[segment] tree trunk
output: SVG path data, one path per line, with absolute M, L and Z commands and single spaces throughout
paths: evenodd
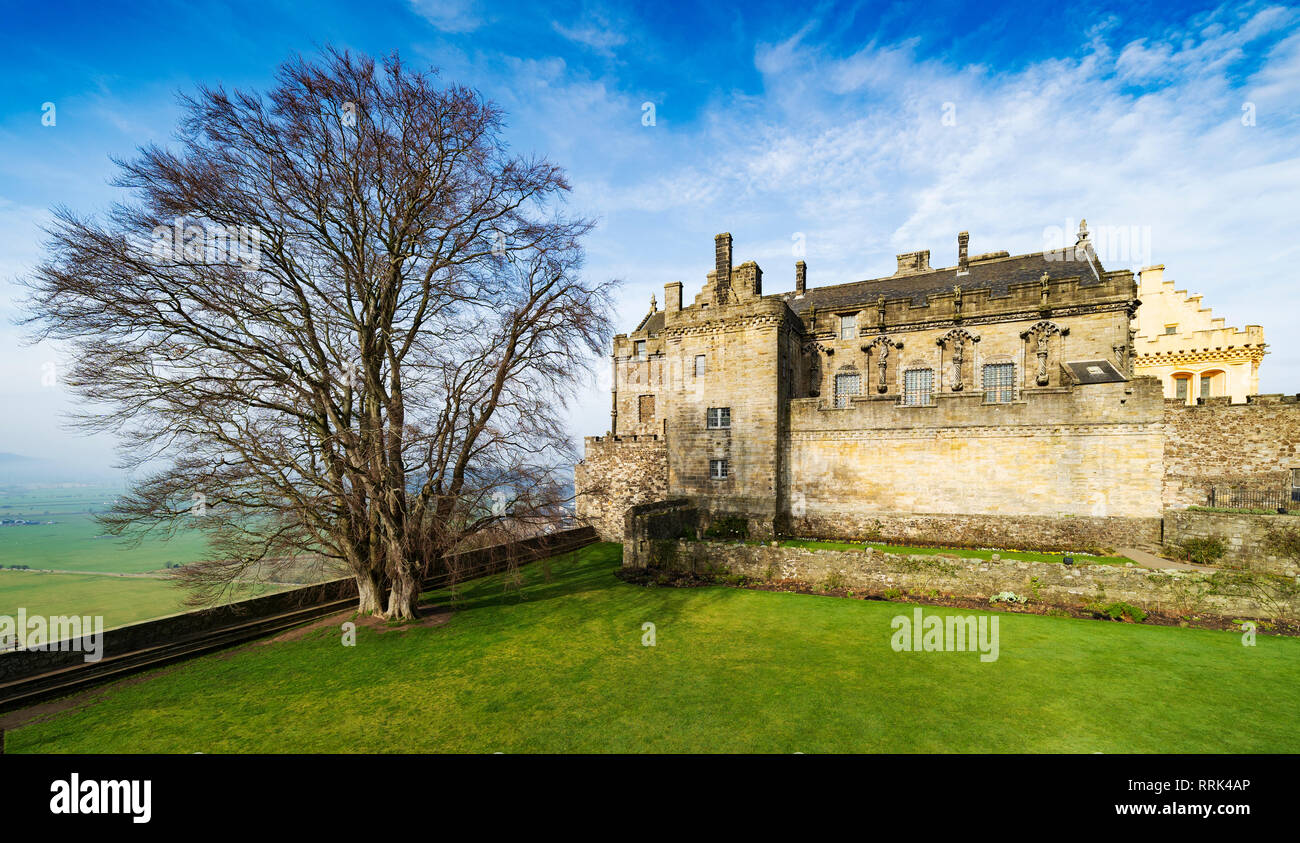
M 363 615 L 383 615 L 383 597 L 382 588 L 375 573 L 371 571 L 357 572 L 355 576 L 357 584 L 359 599 L 358 611 Z
M 416 607 L 420 592 L 420 578 L 413 565 L 404 564 L 398 567 L 389 595 L 388 608 L 384 615 L 388 619 L 408 620 L 417 617 Z

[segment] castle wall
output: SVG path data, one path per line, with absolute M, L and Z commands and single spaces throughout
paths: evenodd
M 1125 540 L 1148 546 L 1159 541 L 1163 403 L 1158 381 L 1143 378 L 1134 382 L 1027 390 L 1015 404 L 984 404 L 982 393 L 939 395 L 930 407 L 903 407 L 891 399 L 855 398 L 847 409 L 833 409 L 825 399 L 805 399 L 791 402 L 787 477 L 791 531 L 804 534 L 860 536 L 875 524 L 894 534 L 890 538 L 923 538 L 957 544 L 1008 543 L 1042 546 L 1118 546 Z M 1058 530 L 1046 529 L 1055 519 L 1062 522 Z
M 668 495 L 666 442 L 661 437 L 647 436 L 625 437 L 586 437 L 584 459 L 575 466 L 576 514 L 579 520 L 594 527 L 602 541 L 623 541 L 625 512 L 631 506 L 662 500 Z
M 1295 396 L 1263 395 L 1251 396 L 1247 404 L 1229 404 L 1230 397 L 1208 399 L 1204 404 L 1187 406 L 1172 400 L 1165 403 L 1164 475 L 1162 497 L 1165 506 L 1176 508 L 1207 505 L 1209 490 L 1216 485 L 1279 492 L 1292 488 L 1292 469 L 1300 469 L 1300 403 Z

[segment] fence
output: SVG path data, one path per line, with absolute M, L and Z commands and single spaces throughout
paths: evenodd
M 1276 511 L 1286 511 L 1290 509 L 1300 509 L 1300 489 L 1282 490 L 1264 490 L 1222 487 L 1212 487 L 1208 496 L 1208 506 L 1216 508 L 1241 509 L 1254 509 Z

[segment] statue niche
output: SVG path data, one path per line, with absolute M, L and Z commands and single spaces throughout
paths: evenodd
M 953 368 L 950 381 L 950 389 L 955 392 L 964 391 L 965 381 L 964 375 L 968 369 L 966 362 L 967 345 L 980 342 L 980 336 L 972 334 L 963 328 L 954 328 L 936 340 L 936 344 L 949 352 L 949 362 Z
M 1052 353 L 1051 336 L 1063 337 L 1069 334 L 1069 327 L 1063 328 L 1048 320 L 1041 320 L 1020 335 L 1030 346 L 1029 350 L 1037 360 L 1035 379 L 1035 384 L 1039 386 L 1049 386 L 1051 381 L 1049 359 Z M 1058 363 L 1060 342 L 1059 338 L 1056 343 Z
M 860 347 L 868 358 L 868 373 L 870 369 L 870 364 L 874 364 L 878 372 L 876 390 L 880 394 L 888 393 L 888 368 L 892 349 L 903 349 L 902 341 L 894 342 L 883 335 L 877 337 L 871 342 Z

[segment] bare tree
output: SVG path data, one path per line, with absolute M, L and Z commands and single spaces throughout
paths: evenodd
M 577 375 L 608 340 L 611 282 L 585 283 L 580 240 L 593 224 L 564 214 L 565 175 L 545 159 L 513 156 L 501 140 L 502 112 L 473 91 L 406 69 L 396 55 L 380 62 L 328 48 L 318 61 L 288 61 L 266 95 L 204 87 L 180 98 L 183 114 L 174 149 L 150 145 L 119 165 L 117 185 L 131 193 L 100 222 L 57 208 L 46 261 L 26 281 L 32 339 L 66 341 L 72 359 L 66 383 L 91 402 L 77 423 L 121 436 L 124 465 L 143 477 L 104 520 L 111 533 L 128 536 L 195 526 L 210 533 L 216 559 L 183 569 L 200 600 L 216 600 L 236 581 L 262 576 L 287 559 L 315 554 L 344 563 L 357 579 L 361 611 L 399 619 L 414 616 L 421 577 L 476 530 L 553 516 L 569 492 L 556 469 L 575 460 L 560 417 Z

